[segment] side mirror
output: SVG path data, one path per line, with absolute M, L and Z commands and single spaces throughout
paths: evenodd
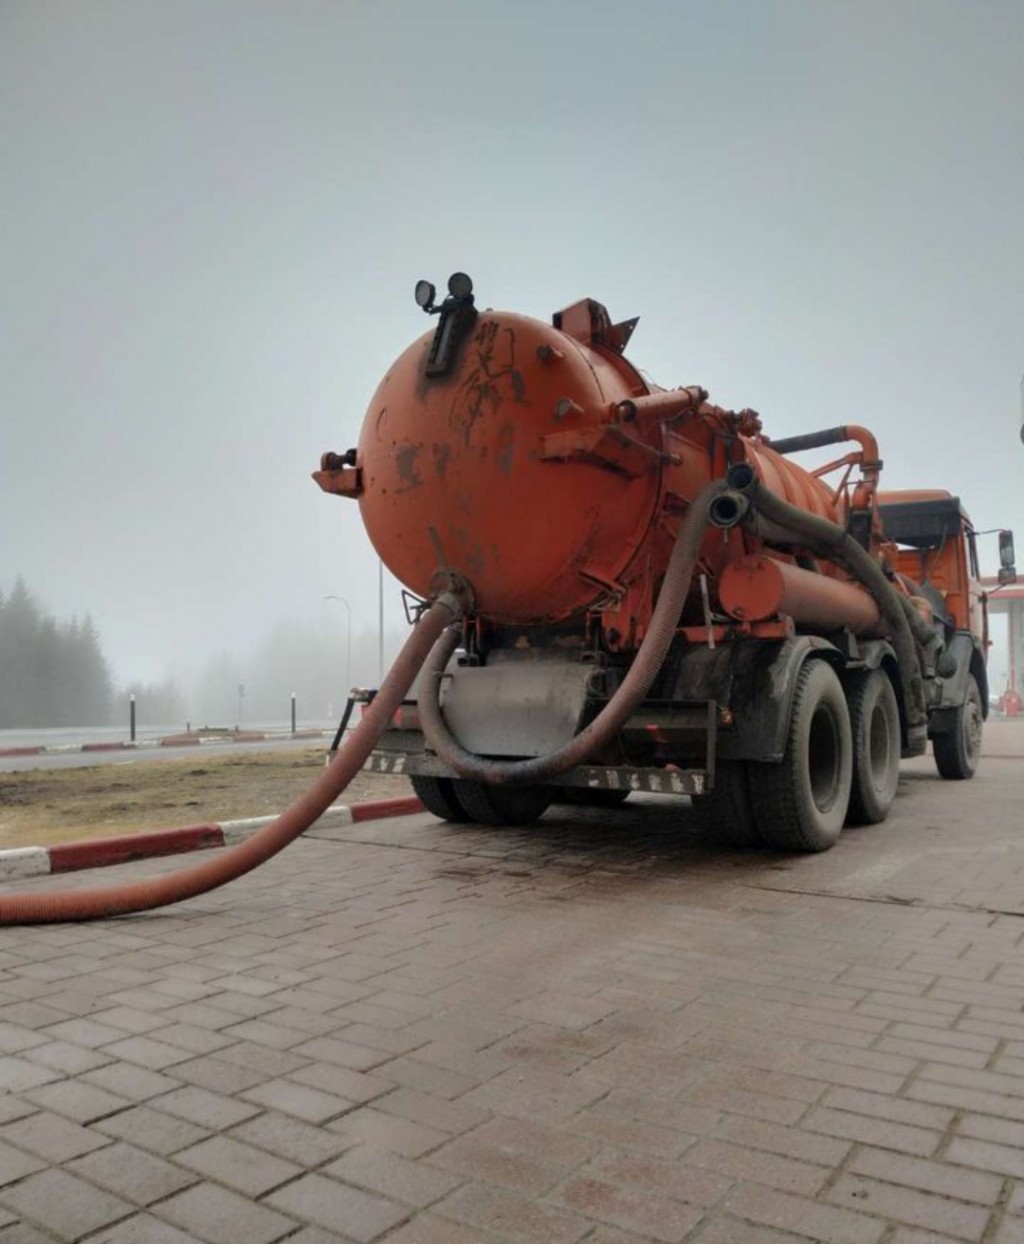
M 1012 531 L 1002 529 L 999 533 L 999 553 L 1000 565 L 998 573 L 998 580 L 1000 585 L 1006 585 L 1015 583 L 1017 579 L 1015 564 L 1014 538 Z

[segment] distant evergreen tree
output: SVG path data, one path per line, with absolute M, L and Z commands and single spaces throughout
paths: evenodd
M 89 615 L 81 625 L 75 618 L 62 626 L 50 615 L 44 613 L 20 576 L 9 595 L 0 594 L 0 728 L 105 725 L 110 721 L 112 694 L 111 672 L 104 657 L 95 625 Z

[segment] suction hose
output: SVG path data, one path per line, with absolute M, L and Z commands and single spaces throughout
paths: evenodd
M 907 723 L 911 733 L 924 731 L 927 719 L 922 677 L 913 630 L 901 596 L 890 584 L 877 561 L 838 524 L 790 505 L 762 485 L 746 463 L 730 468 L 730 484 L 749 498 L 750 506 L 745 521 L 748 528 L 764 539 L 778 543 L 798 543 L 821 552 L 829 559 L 843 566 L 868 589 L 888 624 L 902 682 L 907 691 Z
M 160 876 L 100 889 L 32 893 L 0 897 L 0 925 L 69 922 L 113 917 L 156 908 L 198 896 L 239 877 L 269 860 L 308 828 L 329 807 L 357 773 L 407 693 L 433 646 L 463 610 L 462 602 L 452 593 L 444 593 L 425 613 L 406 642 L 378 692 L 359 723 L 320 778 L 272 823 L 252 837 L 201 864 Z
M 542 783 L 577 766 L 612 739 L 645 698 L 669 651 L 689 590 L 701 545 L 708 528 L 712 502 L 728 488 L 724 479 L 707 484 L 690 507 L 680 527 L 649 626 L 635 658 L 617 690 L 595 719 L 561 748 L 546 755 L 517 761 L 505 761 L 482 758 L 464 749 L 449 731 L 440 707 L 440 682 L 461 635 L 454 627 L 437 645 L 424 668 L 419 701 L 420 723 L 429 745 L 446 764 L 465 777 L 498 785 L 520 785 Z

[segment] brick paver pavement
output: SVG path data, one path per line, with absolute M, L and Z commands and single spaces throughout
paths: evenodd
M 974 784 L 940 783 L 926 760 L 906 766 L 896 810 L 885 826 L 846 832 L 837 848 L 819 857 L 769 857 L 716 850 L 686 804 L 657 803 L 607 812 L 556 809 L 530 830 L 441 825 L 428 816 L 318 831 L 245 880 L 172 910 L 90 925 L 3 930 L 0 949 L 0 1244 L 55 1240 L 111 1244 L 326 1244 L 343 1241 L 401 1244 L 626 1244 L 649 1241 L 713 1244 L 938 1244 L 942 1241 L 1024 1242 L 1024 761 L 990 758 Z M 72 878 L 80 886 L 176 867 L 172 859 Z

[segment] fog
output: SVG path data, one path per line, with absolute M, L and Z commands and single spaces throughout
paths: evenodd
M 378 564 L 353 503 L 322 494 L 309 478 L 323 452 L 355 445 L 363 412 L 382 372 L 426 323 L 411 299 L 414 280 L 468 270 L 482 303 L 543 317 L 583 295 L 601 299 L 615 318 L 642 316 L 629 355 L 661 384 L 702 383 L 722 405 L 757 407 L 772 437 L 857 421 L 878 433 L 888 487 L 945 487 L 960 495 L 979 528 L 1014 526 L 1024 547 L 1024 467 L 1018 387 L 1024 366 L 1024 7 L 1016 0 L 980 3 L 717 0 L 598 7 L 580 0 L 479 3 L 80 0 L 75 3 L 6 0 L 0 7 L 0 384 L 1 589 L 20 575 L 57 616 L 91 613 L 117 680 L 197 679 L 223 654 L 254 697 L 272 631 L 333 636 L 324 690 L 377 677 Z M 387 654 L 405 631 L 397 583 L 385 577 Z M 1006 666 L 997 650 L 993 685 Z

